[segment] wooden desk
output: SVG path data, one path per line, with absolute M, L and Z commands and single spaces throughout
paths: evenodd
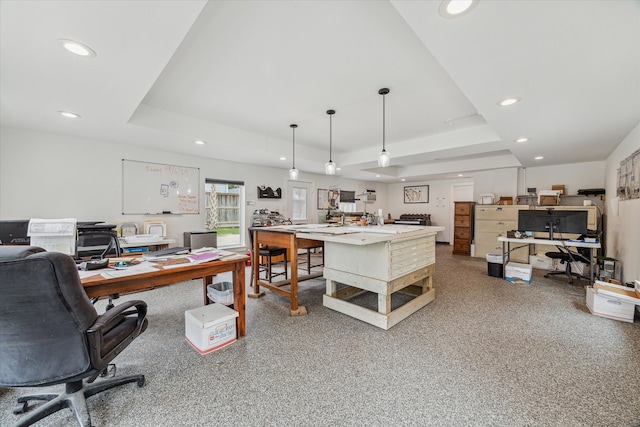
M 573 240 L 552 240 L 536 238 L 510 238 L 502 236 L 498 237 L 498 241 L 502 242 L 503 250 L 503 260 L 505 266 L 510 261 L 511 243 L 521 243 L 520 247 L 526 245 L 533 245 L 537 244 L 544 245 L 553 245 L 559 248 L 560 250 L 573 247 L 590 248 L 590 283 L 594 283 L 594 255 L 593 250 L 601 247 L 601 242 L 589 243 Z M 503 279 L 505 278 L 506 268 L 503 268 Z
M 306 307 L 298 305 L 298 282 L 322 276 L 321 272 L 298 276 L 298 249 L 307 249 L 322 246 L 322 242 L 306 238 L 297 238 L 296 226 L 276 226 L 274 227 L 253 227 L 248 230 L 253 233 L 253 250 L 254 258 L 252 261 L 253 275 L 255 279 L 253 286 L 253 293 L 247 294 L 252 298 L 258 298 L 264 295 L 260 290 L 260 285 L 272 291 L 290 298 L 290 316 L 301 316 L 307 314 Z M 267 245 L 287 248 L 287 256 L 290 256 L 291 270 L 290 279 L 288 280 L 269 283 L 259 279 L 259 265 L 254 254 L 258 254 L 260 245 Z M 284 285 L 290 285 L 290 290 L 282 289 Z
M 157 271 L 112 278 L 106 278 L 101 275 L 90 276 L 81 280 L 87 294 L 90 298 L 97 297 L 105 297 L 113 294 L 137 292 L 171 284 L 182 281 L 203 278 L 203 303 L 208 305 L 207 285 L 212 283 L 213 276 L 220 273 L 227 272 L 233 272 L 234 296 L 234 309 L 238 312 L 237 323 L 238 338 L 246 336 L 245 311 L 246 300 L 245 295 L 245 263 L 248 257 L 242 256 L 237 258 L 226 260 L 219 260 L 165 269 L 161 269 Z

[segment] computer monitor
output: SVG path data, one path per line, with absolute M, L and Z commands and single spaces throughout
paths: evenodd
M 518 214 L 518 231 L 543 232 L 547 232 L 550 240 L 554 240 L 554 234 L 577 234 L 582 235 L 588 233 L 588 212 L 580 210 L 558 210 L 551 208 L 544 210 L 520 210 Z
M 30 239 L 28 236 L 28 231 L 29 219 L 25 220 L 0 220 L 0 244 L 5 245 L 30 245 Z

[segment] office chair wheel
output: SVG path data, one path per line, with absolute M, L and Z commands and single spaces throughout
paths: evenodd
M 24 401 L 26 402 L 20 402 L 16 403 L 13 409 L 13 414 L 17 415 L 22 414 L 26 412 L 28 408 L 28 402 Z
M 140 379 L 136 382 L 139 388 L 143 387 L 146 383 L 146 381 L 144 375 L 142 375 Z

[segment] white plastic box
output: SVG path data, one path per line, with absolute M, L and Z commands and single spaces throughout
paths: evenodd
M 635 305 L 640 305 L 640 288 L 638 284 L 635 289 L 619 285 L 596 281 L 593 287 L 588 287 L 586 299 L 587 305 L 592 314 L 608 318 L 632 323 L 634 321 Z
M 223 347 L 236 341 L 237 337 L 236 324 L 236 319 L 238 316 L 238 312 L 221 304 L 214 303 L 205 306 L 185 311 L 185 332 L 186 340 L 201 354 L 206 354 Z
M 532 269 L 532 265 L 513 262 L 509 262 L 505 268 L 505 279 L 508 281 L 519 284 L 531 284 Z
M 529 263 L 533 268 L 537 269 L 553 271 L 557 269 L 554 262 L 555 260 L 545 256 L 530 255 L 529 259 Z

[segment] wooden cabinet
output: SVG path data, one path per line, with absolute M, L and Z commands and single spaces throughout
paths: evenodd
M 453 254 L 462 255 L 471 255 L 471 245 L 474 234 L 474 202 L 455 202 L 454 215 L 454 243 Z

